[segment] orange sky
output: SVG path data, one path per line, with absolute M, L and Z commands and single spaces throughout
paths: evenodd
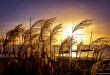
M 109 17 L 110 19 L 109 11 L 110 13 L 109 6 L 109 2 L 106 0 L 98 1 L 78 0 L 60 0 L 50 1 L 52 0 L 44 1 L 23 1 L 21 2 L 20 0 L 18 1 L 11 1 L 7 2 L 3 1 L 0 2 L 0 13 L 1 11 L 0 18 L 0 23 L 1 33 L 4 33 L 5 35 L 6 30 L 10 30 L 11 29 L 17 25 L 21 23 L 23 23 L 27 29 L 28 27 L 29 29 L 29 18 L 30 16 L 34 16 L 36 18 L 31 22 L 33 23 L 38 20 L 40 19 L 56 17 L 57 18 L 56 21 L 55 25 L 62 23 L 63 25 L 62 32 L 62 36 L 60 37 L 56 37 L 60 40 L 62 37 L 62 39 L 67 38 L 65 37 L 70 34 L 67 34 L 71 32 L 71 26 L 73 25 L 73 21 L 76 25 L 77 24 L 86 19 L 96 19 L 93 22 L 92 26 L 86 28 L 81 31 L 84 34 L 82 38 L 85 44 L 89 44 L 89 40 L 91 32 L 93 31 L 93 40 L 94 40 L 99 37 L 105 36 L 109 36 L 110 35 L 109 26 Z M 60 42 L 59 40 L 58 42 Z

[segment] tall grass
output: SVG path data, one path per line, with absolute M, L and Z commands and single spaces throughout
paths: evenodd
M 29 29 L 25 29 L 22 24 L 17 25 L 16 27 L 10 30 L 6 33 L 6 38 L 4 38 L 0 39 L 0 51 L 2 55 L 4 53 L 2 52 L 7 52 L 8 58 L 9 59 L 6 59 L 2 57 L 0 58 L 3 58 L 3 65 L 4 63 L 3 70 L 3 75 L 17 74 L 17 73 L 20 75 L 20 74 L 29 75 L 67 75 L 65 74 L 75 75 L 79 73 L 84 75 L 91 70 L 91 68 L 94 63 L 94 60 L 85 60 L 87 61 L 82 60 L 82 59 L 77 60 L 73 58 L 72 57 L 72 47 L 74 44 L 78 44 L 77 47 L 76 54 L 76 59 L 78 54 L 81 59 L 81 56 L 81 55 L 83 44 L 82 40 L 79 44 L 76 42 L 74 36 L 69 36 L 62 40 L 60 47 L 58 50 L 59 53 L 59 57 L 55 57 L 56 53 L 55 52 L 55 45 L 53 50 L 53 45 L 56 41 L 57 43 L 56 36 L 57 35 L 59 35 L 60 30 L 61 32 L 62 24 L 60 24 L 54 26 L 55 21 L 56 18 L 52 18 L 48 19 L 42 19 L 33 23 L 33 25 L 32 26 L 30 22 L 30 27 Z M 103 38 L 99 38 L 91 43 L 89 48 L 93 50 L 93 57 L 96 61 L 95 62 L 99 61 L 102 59 L 103 50 L 105 49 L 109 42 L 109 38 L 107 37 L 101 37 Z M 72 29 L 72 33 L 80 29 L 82 29 L 91 25 L 93 20 L 88 20 L 88 19 L 83 21 L 77 25 Z M 65 57 L 64 55 L 66 51 L 68 52 L 70 57 Z M 99 55 L 99 51 L 102 51 L 100 54 Z M 83 71 L 87 69 L 89 70 L 87 71 Z M 53 25 L 54 27 L 52 30 Z M 19 42 L 19 44 L 16 43 Z M 61 55 L 62 53 L 62 56 L 60 56 Z M 85 64 L 88 63 L 90 64 Z M 95 44 L 95 48 L 94 46 Z M 83 68 L 84 66 L 84 70 Z M 23 42 L 20 42 L 21 41 Z

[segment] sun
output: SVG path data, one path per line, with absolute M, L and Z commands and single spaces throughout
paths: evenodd
M 82 41 L 83 41 L 84 31 L 81 29 L 78 30 L 73 33 L 72 34 L 72 29 L 74 28 L 72 25 L 73 24 L 68 24 L 68 28 L 67 26 L 66 29 L 63 30 L 62 37 L 63 41 L 67 36 L 73 36 L 74 40 L 78 41 L 76 42 L 79 43 Z M 75 23 L 74 26 L 76 25 Z M 73 28 L 72 28 L 72 27 L 73 27 Z
M 62 38 L 63 36 L 62 40 L 63 40 L 68 36 L 73 36 L 73 38 L 77 43 L 73 45 L 72 46 L 72 50 L 75 50 L 73 51 L 77 50 L 77 44 L 79 44 L 82 40 L 83 42 L 84 31 L 81 29 L 78 30 L 73 33 L 72 32 L 72 24 L 70 25 L 69 23 L 68 26 L 64 31 L 63 29 L 63 32 L 62 36 L 63 34 Z M 76 52 L 72 52 L 71 55 L 72 57 L 76 57 Z M 78 58 L 78 55 L 77 56 Z
M 63 41 L 67 36 L 72 36 L 72 27 L 71 29 L 72 25 L 68 24 L 68 27 L 67 27 L 62 30 L 62 37 Z

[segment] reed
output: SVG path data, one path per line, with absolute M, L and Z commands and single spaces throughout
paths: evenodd
M 103 37 L 99 38 L 94 41 L 90 43 L 90 45 L 89 49 L 92 49 L 93 51 L 93 57 L 95 60 L 92 59 L 88 60 L 83 60 L 85 59 L 81 58 L 81 54 L 83 45 L 84 45 L 82 41 L 79 44 L 75 41 L 74 35 L 66 37 L 64 40 L 61 40 L 61 45 L 59 45 L 59 49 L 53 45 L 56 41 L 57 43 L 56 36 L 60 34 L 58 33 L 61 32 L 62 24 L 55 25 L 54 27 L 53 27 L 56 18 L 51 18 L 47 19 L 42 19 L 37 21 L 31 25 L 29 29 L 25 29 L 23 25 L 21 24 L 20 24 L 16 26 L 12 29 L 7 32 L 5 38 L 0 39 L 0 49 L 1 55 L 3 52 L 7 52 L 9 56 L 8 60 L 6 59 L 2 59 L 3 61 L 2 63 L 6 65 L 3 65 L 3 75 L 9 75 L 18 73 L 21 75 L 21 74 L 28 75 L 70 75 L 78 75 L 76 74 L 83 75 L 89 74 L 91 73 L 93 75 L 99 70 L 99 65 L 100 67 L 103 62 L 101 62 L 103 58 L 103 56 L 102 55 L 110 40 L 109 37 Z M 83 21 L 78 24 L 73 28 L 72 29 L 72 34 L 76 31 L 92 25 L 92 20 L 91 20 L 88 19 Z M 72 58 L 72 47 L 74 44 L 78 44 L 77 47 L 76 54 L 76 58 L 79 54 L 80 59 Z M 55 56 L 56 54 L 55 50 L 57 49 L 59 51 L 59 55 L 58 57 Z M 68 52 L 69 56 L 68 57 L 64 56 L 65 52 Z M 101 63 L 96 63 L 97 61 Z M 19 44 L 16 43 L 19 41 Z M 103 63 L 106 64 L 106 62 Z M 60 56 L 61 55 L 62 53 L 62 56 Z M 21 41 L 23 42 L 20 42 Z M 108 64 L 108 61 L 107 62 Z

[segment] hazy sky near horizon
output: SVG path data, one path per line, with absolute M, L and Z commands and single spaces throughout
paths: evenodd
M 88 33 L 89 35 L 92 30 L 94 32 L 94 36 L 109 36 L 110 32 L 110 28 L 109 30 L 110 24 L 110 0 L 0 0 L 0 33 L 1 31 L 0 35 L 3 31 L 3 33 L 7 30 L 8 30 L 17 25 L 21 23 L 22 23 L 26 26 L 29 26 L 29 20 L 30 16 L 34 16 L 35 18 L 33 22 L 38 20 L 41 19 L 46 18 L 57 17 L 57 23 L 63 23 L 64 29 L 65 30 L 68 26 L 69 25 L 73 23 L 73 20 L 76 23 L 78 23 L 83 20 L 86 19 L 95 19 L 95 21 L 93 23 L 94 27 L 89 27 L 91 28 L 87 29 L 86 30 L 87 35 Z

